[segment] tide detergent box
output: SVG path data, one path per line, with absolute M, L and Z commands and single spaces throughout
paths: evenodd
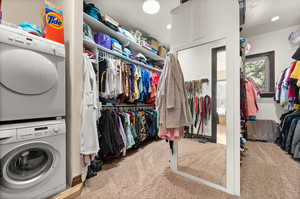
M 45 1 L 45 10 L 43 11 L 44 19 L 44 33 L 45 31 L 44 37 L 50 40 L 64 44 L 64 31 L 63 14 L 62 9 L 56 6 L 52 3 L 46 0 Z

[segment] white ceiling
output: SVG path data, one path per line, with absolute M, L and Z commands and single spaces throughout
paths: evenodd
M 157 39 L 161 42 L 165 44 L 170 44 L 170 34 L 171 30 L 167 30 L 166 27 L 171 22 L 171 18 L 170 11 L 180 5 L 180 0 L 159 0 L 161 6 L 159 14 L 153 15 L 149 15 L 143 12 L 142 7 L 144 0 L 87 0 L 87 2 L 94 2 L 102 11 L 108 14 L 121 24 L 129 28 L 138 29 Z
M 246 0 L 246 20 L 242 34 L 242 36 L 248 37 L 251 36 L 265 33 L 274 31 L 285 28 L 291 26 L 300 24 L 300 0 Z M 271 22 L 271 18 L 275 16 L 279 16 L 281 18 L 275 22 Z

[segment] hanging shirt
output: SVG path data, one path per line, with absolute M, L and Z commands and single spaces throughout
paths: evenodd
M 120 134 L 122 137 L 122 139 L 124 143 L 124 147 L 121 152 L 122 152 L 124 157 L 126 155 L 126 151 L 127 141 L 126 134 L 125 134 L 123 125 L 120 117 L 118 115 L 119 127 Z
M 299 80 L 300 78 L 300 61 L 297 61 L 296 65 L 292 73 L 291 74 L 290 78 L 297 79 Z
M 131 102 L 131 103 L 135 101 L 134 92 L 135 94 L 135 73 L 136 69 L 134 68 L 137 68 L 133 65 L 129 65 L 130 69 L 130 91 L 129 102 Z
M 123 114 L 123 115 L 125 119 L 125 121 L 124 128 L 126 133 L 127 139 L 127 144 L 126 148 L 128 149 L 135 145 L 134 137 L 133 137 L 130 124 L 130 118 L 128 114 L 126 113 Z
M 142 71 L 143 69 L 142 68 L 138 68 L 137 72 L 138 70 L 139 82 L 138 80 L 139 95 L 139 102 L 142 96 L 143 90 L 143 84 L 142 75 Z
M 253 83 L 247 80 L 245 87 L 246 86 L 247 99 L 246 97 L 247 103 L 247 115 L 248 117 L 255 116 L 258 110 L 258 109 L 256 101 L 257 95 L 256 91 L 252 84 Z
M 287 69 L 288 68 L 284 69 L 281 73 L 279 81 L 277 83 L 275 95 L 275 99 L 279 104 L 280 102 L 281 88 L 283 80 L 285 76 L 285 74 L 287 70 Z
M 116 67 L 116 95 L 118 96 L 122 94 L 123 94 L 124 90 L 123 89 L 122 72 L 122 69 L 121 60 L 117 60 L 115 61 L 114 62 L 114 63 Z
M 295 69 L 296 65 L 296 62 L 293 62 L 291 65 L 291 70 L 290 68 L 289 76 L 287 81 L 288 87 L 288 98 L 294 98 L 295 96 L 295 91 L 293 87 L 291 85 L 291 75 Z
M 139 84 L 139 74 L 137 69 L 136 68 L 134 75 L 134 88 L 135 86 L 134 93 L 134 100 L 138 100 L 140 97 L 139 86 L 138 82 Z
M 282 82 L 280 94 L 280 105 L 282 105 L 286 110 L 288 107 L 288 86 L 289 86 L 287 82 L 287 81 L 289 77 L 290 68 L 288 68 L 285 73 L 285 75 Z

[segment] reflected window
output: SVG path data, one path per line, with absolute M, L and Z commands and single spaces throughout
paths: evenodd
M 226 113 L 226 50 L 221 50 L 217 52 L 217 113 L 220 115 L 225 115 Z

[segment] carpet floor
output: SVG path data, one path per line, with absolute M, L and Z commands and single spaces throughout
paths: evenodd
M 130 154 L 121 160 L 114 161 L 110 164 L 105 165 L 102 171 L 98 173 L 98 176 L 88 180 L 80 196 L 75 199 L 234 199 L 239 197 L 232 196 L 204 185 L 193 182 L 185 178 L 172 173 L 169 166 L 169 161 L 170 157 L 168 145 L 163 141 L 158 141 L 145 146 L 137 152 Z M 241 167 L 241 199 L 293 199 L 300 198 L 300 163 L 295 161 L 278 147 L 275 144 L 255 142 L 248 142 L 248 150 Z M 210 146 L 208 143 L 203 145 L 203 151 L 207 150 Z M 214 158 L 216 162 L 219 159 L 212 156 L 205 156 L 209 159 Z M 203 153 L 199 152 L 199 158 L 203 158 Z M 222 177 L 222 172 L 216 176 Z M 225 160 L 221 158 L 221 162 Z M 222 153 L 223 149 L 220 148 Z

